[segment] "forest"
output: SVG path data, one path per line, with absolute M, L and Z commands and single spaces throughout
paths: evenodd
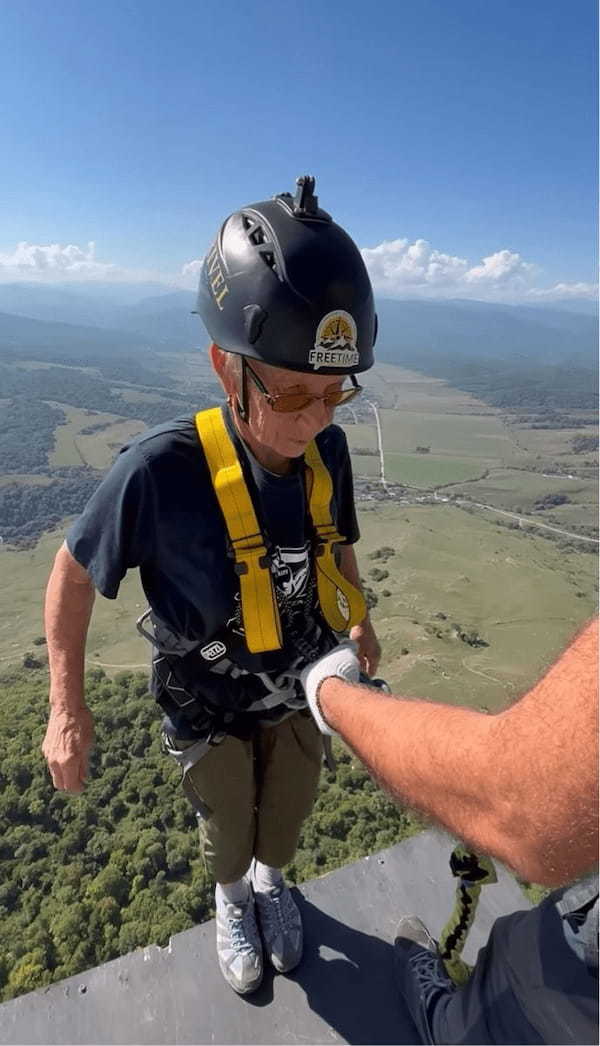
M 27 370 L 5 366 L 0 363 L 0 388 L 7 401 L 4 409 L 8 411 L 9 437 L 13 445 L 18 446 L 19 440 L 31 432 L 32 422 L 27 416 L 29 410 L 40 405 L 40 401 L 47 400 L 63 403 L 93 411 L 107 413 L 141 420 L 150 426 L 164 421 L 181 414 L 190 413 L 212 403 L 215 399 L 204 390 L 194 390 L 194 397 L 169 390 L 155 402 L 126 402 L 117 390 L 109 383 L 76 369 L 58 367 L 49 367 L 42 370 Z
M 34 399 L 24 396 L 19 396 L 0 403 L 0 460 L 2 464 L 2 473 L 42 473 L 48 471 L 48 452 L 54 447 L 54 429 L 64 421 L 64 412 L 51 406 L 39 399 Z M 2 390 L 5 393 L 9 391 L 2 382 Z
M 579 364 L 551 365 L 526 361 L 519 363 L 512 360 L 475 360 L 457 357 L 432 356 L 425 359 L 408 359 L 402 362 L 432 376 L 446 379 L 452 385 L 495 407 L 502 408 L 537 410 L 543 409 L 594 410 L 598 407 L 597 373 Z
M 82 971 L 146 944 L 166 945 L 171 935 L 212 917 L 212 883 L 207 879 L 199 853 L 196 818 L 179 788 L 179 770 L 160 749 L 160 712 L 148 693 L 147 675 L 123 672 L 111 681 L 99 667 L 87 673 L 87 698 L 96 723 L 96 742 L 91 756 L 90 777 L 83 795 L 73 796 L 54 791 L 41 752 L 48 706 L 48 674 L 37 653 L 23 659 L 34 668 L 6 670 L 0 680 L 0 859 L 3 865 L 0 880 L 0 997 L 3 1001 Z M 337 772 L 324 771 L 315 810 L 305 823 L 297 856 L 286 872 L 289 882 L 301 882 L 398 842 L 424 827 L 416 815 L 393 804 L 345 748 L 336 742 Z
M 52 481 L 44 486 L 31 485 L 20 483 L 8 483 L 0 487 L 0 527 L 3 541 L 18 549 L 33 547 L 41 534 L 61 524 L 67 516 L 79 515 L 103 476 L 99 471 L 83 466 L 54 470 Z
M 101 479 L 103 473 L 88 467 L 50 468 L 48 455 L 54 450 L 56 428 L 67 420 L 65 412 L 51 403 L 63 403 L 85 409 L 90 415 L 89 431 L 96 431 L 105 426 L 96 419 L 97 412 L 140 420 L 150 427 L 179 416 L 191 416 L 198 410 L 216 402 L 217 388 L 210 383 L 190 394 L 162 388 L 155 400 L 126 401 L 112 382 L 118 378 L 151 382 L 164 381 L 170 386 L 173 380 L 132 360 L 105 357 L 97 362 L 103 377 L 71 367 L 50 366 L 39 369 L 26 369 L 9 362 L 0 363 L 0 447 L 2 471 L 9 481 L 0 486 L 0 533 L 4 541 L 18 548 L 31 547 L 41 534 L 68 516 L 78 514 Z M 52 478 L 48 485 L 37 485 L 22 479 L 27 475 L 44 475 Z M 11 475 L 19 477 L 18 481 L 10 482 Z

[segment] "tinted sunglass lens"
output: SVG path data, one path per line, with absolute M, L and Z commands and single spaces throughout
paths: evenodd
M 285 394 L 275 397 L 273 404 L 273 410 L 279 412 L 298 412 L 303 410 L 312 402 L 312 398 L 304 394 L 296 393 L 298 394 Z
M 315 401 L 315 397 L 310 396 L 305 393 L 284 393 L 270 400 L 273 411 L 284 413 L 299 412 L 305 409 Z M 330 407 L 335 407 L 350 401 L 363 389 L 359 386 L 333 391 L 323 396 L 323 402 Z
M 354 398 L 361 389 L 357 387 L 351 387 L 353 388 L 344 389 L 333 392 L 329 394 L 325 397 L 325 401 L 328 406 L 338 406 L 348 402 Z

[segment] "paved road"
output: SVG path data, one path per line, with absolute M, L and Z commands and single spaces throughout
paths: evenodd
M 455 504 L 463 504 L 476 507 L 509 517 L 518 521 L 520 525 L 526 524 L 532 526 L 549 530 L 572 539 L 588 542 L 595 544 L 599 544 L 599 540 L 593 538 L 564 530 L 555 526 L 544 523 L 537 520 L 532 520 L 514 513 L 481 503 L 475 502 L 469 499 L 461 499 L 453 502 Z M 441 500 L 437 492 L 433 492 L 437 500 Z

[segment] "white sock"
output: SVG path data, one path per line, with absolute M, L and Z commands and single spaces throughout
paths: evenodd
M 223 903 L 243 904 L 249 899 L 250 891 L 249 883 L 245 877 L 234 882 L 225 884 L 221 883 L 217 883 L 215 894 L 216 901 Z
M 260 892 L 265 892 L 282 883 L 283 879 L 281 870 L 265 864 L 255 859 L 252 876 L 252 881 L 254 889 Z

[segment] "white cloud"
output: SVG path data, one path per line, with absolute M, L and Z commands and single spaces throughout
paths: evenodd
M 521 283 L 530 279 L 537 272 L 537 267 L 531 263 L 526 262 L 521 258 L 520 254 L 503 249 L 484 258 L 481 264 L 470 268 L 465 274 L 465 282 L 493 285 L 505 284 L 517 281 Z
M 13 282 L 24 281 L 51 283 L 70 281 L 77 282 L 101 281 L 131 283 L 150 281 L 177 283 L 178 277 L 167 276 L 155 270 L 134 270 L 109 262 L 99 261 L 96 257 L 96 245 L 92 240 L 84 247 L 72 244 L 33 244 L 22 240 L 14 249 L 0 252 L 0 282 Z
M 186 263 L 182 267 L 179 282 L 187 288 L 191 288 L 196 289 L 198 284 L 199 277 L 204 258 L 199 258 Z
M 468 298 L 501 302 L 548 301 L 568 298 L 593 299 L 597 296 L 597 285 L 583 282 L 558 282 L 548 287 L 538 286 L 539 267 L 515 252 L 505 249 L 497 250 L 475 263 L 466 258 L 441 251 L 422 238 L 411 242 L 406 238 L 385 241 L 373 247 L 364 247 L 361 252 L 372 280 L 376 294 L 387 297 Z M 170 288 L 196 289 L 203 261 L 202 257 L 186 261 L 177 272 L 131 269 L 97 259 L 94 241 L 82 247 L 74 244 L 34 244 L 22 241 L 14 249 L 0 250 L 0 282 L 26 281 L 53 282 L 75 281 L 144 282 L 159 282 Z
M 73 244 L 65 245 L 58 244 L 36 245 L 22 240 L 11 253 L 0 253 L 0 273 L 11 272 L 27 277 L 39 275 L 50 275 L 62 277 L 89 278 L 109 278 L 116 268 L 113 264 L 98 262 L 95 256 L 95 243 L 91 240 L 85 249 Z
M 434 296 L 442 287 L 461 279 L 469 265 L 465 259 L 443 253 L 431 247 L 427 240 L 420 239 L 411 244 L 407 239 L 397 239 L 392 241 L 386 241 L 373 248 L 363 248 L 361 252 L 370 275 L 376 292 L 393 296 L 404 296 L 408 293 L 428 291 Z
M 598 284 L 583 282 L 576 282 L 572 283 L 562 282 L 558 282 L 554 286 L 547 288 L 531 288 L 528 294 L 532 297 L 548 300 L 570 299 L 593 299 L 598 297 Z
M 538 270 L 535 264 L 525 261 L 518 253 L 503 249 L 483 258 L 479 264 L 473 265 L 466 258 L 445 253 L 431 246 L 430 242 L 420 239 L 411 244 L 406 238 L 384 242 L 373 248 L 363 248 L 361 252 L 377 293 L 391 297 L 400 298 L 411 296 L 439 298 L 458 297 L 475 297 L 479 299 L 502 300 L 521 298 L 526 294 Z

